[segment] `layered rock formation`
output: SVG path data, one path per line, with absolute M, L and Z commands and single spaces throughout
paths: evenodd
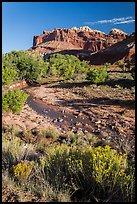
M 93 64 L 98 65 L 103 64 L 107 62 L 112 64 L 120 60 L 124 60 L 126 62 L 131 61 L 135 61 L 135 33 L 134 33 L 130 35 L 125 39 L 121 41 L 116 43 L 116 44 L 110 46 L 110 47 L 103 50 L 101 50 L 96 53 L 91 53 L 90 56 L 86 57 L 85 60 L 89 60 L 91 64 Z
M 34 36 L 33 41 L 33 47 L 28 50 L 31 52 L 37 52 L 42 54 L 46 54 L 63 51 L 64 50 L 83 50 L 92 52 L 96 52 L 103 49 L 107 48 L 112 45 L 126 38 L 127 34 L 117 29 L 112 29 L 109 34 L 105 34 L 105 33 L 100 31 L 91 29 L 87 26 L 85 26 L 78 28 L 74 27 L 70 29 L 61 29 L 57 28 L 51 31 L 43 31 L 43 34 L 41 35 Z
M 62 28 L 64 29 L 57 28 L 51 31 L 43 31 L 43 35 L 34 36 L 33 41 L 33 46 L 27 51 L 32 52 L 36 52 L 45 56 L 47 59 L 49 55 L 55 53 L 68 54 L 72 54 L 77 56 L 81 59 L 88 60 L 92 64 L 102 64 L 106 62 L 112 63 L 112 64 L 119 60 L 124 59 L 126 62 L 134 59 L 135 51 L 135 34 L 128 35 L 120 29 L 114 28 L 110 30 L 109 34 L 105 34 L 105 33 L 98 30 L 94 30 L 86 26 L 78 28 L 73 26 L 71 29 Z

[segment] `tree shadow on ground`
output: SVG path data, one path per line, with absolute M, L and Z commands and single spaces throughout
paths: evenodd
M 30 87 L 40 87 L 42 85 L 47 85 L 53 83 L 58 83 L 56 82 L 60 83 L 58 82 L 63 82 L 65 81 L 61 79 L 59 80 L 51 80 L 53 79 L 50 80 L 46 82 L 35 82 L 35 81 L 30 83 L 28 82 L 27 81 L 27 86 Z M 26 87 L 25 86 L 25 88 L 26 88 Z
M 124 88 L 128 88 L 131 89 L 134 85 L 135 87 L 135 80 L 129 79 L 111 79 L 109 80 L 105 81 L 107 82 L 98 83 L 98 85 L 107 85 L 113 88 L 116 88 L 116 86 L 120 86 Z M 89 81 L 86 81 L 82 82 L 68 82 L 62 83 L 55 85 L 50 86 L 50 88 L 61 88 L 70 89 L 76 87 L 81 87 L 88 86 L 93 84 L 93 82 Z
M 127 70 L 123 71 L 124 70 L 107 70 L 108 73 L 132 73 Z
M 65 83 L 67 82 L 56 85 L 53 85 L 49 87 L 51 88 L 61 88 L 70 89 L 76 87 L 82 87 L 87 86 L 93 84 L 91 81 L 86 81 L 82 82 L 69 82 Z
M 112 79 L 108 80 L 105 82 L 99 84 L 101 85 L 107 85 L 113 87 L 111 88 L 116 88 L 116 86 L 119 86 L 124 88 L 128 88 L 131 89 L 134 85 L 135 87 L 135 80 L 131 79 Z
M 135 109 L 135 100 L 124 100 L 114 99 L 110 99 L 106 97 L 100 97 L 100 98 L 84 99 L 80 99 L 66 100 L 65 103 L 66 104 L 67 102 L 68 106 L 72 106 L 76 109 L 82 109 L 80 110 L 87 108 L 89 108 L 101 105 L 108 105 L 121 106 L 122 108 Z

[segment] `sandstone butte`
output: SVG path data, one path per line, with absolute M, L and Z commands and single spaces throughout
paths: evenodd
M 114 62 L 124 58 L 126 60 L 132 56 L 135 52 L 135 34 L 133 34 L 129 35 L 124 32 L 121 30 L 114 28 L 110 30 L 109 34 L 105 34 L 105 33 L 98 30 L 94 30 L 88 27 L 88 26 L 84 26 L 79 28 L 74 27 L 70 29 L 62 28 L 64 29 L 56 28 L 50 31 L 46 31 L 44 30 L 42 35 L 37 35 L 33 37 L 33 45 L 28 51 L 32 53 L 35 52 L 45 56 L 45 58 L 49 56 L 49 54 L 57 53 L 66 54 L 73 54 L 81 58 L 82 59 L 89 60 L 91 64 L 99 64 L 107 62 L 114 63 Z M 132 44 L 133 46 L 128 45 L 128 44 Z

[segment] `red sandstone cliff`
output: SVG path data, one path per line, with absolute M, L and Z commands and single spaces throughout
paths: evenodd
M 103 50 L 101 50 L 95 53 L 91 53 L 90 56 L 86 57 L 85 60 L 89 60 L 90 62 L 90 64 L 98 65 L 103 64 L 107 62 L 111 63 L 112 64 L 118 61 L 123 59 L 126 62 L 131 61 L 135 61 L 135 34 L 131 34 L 125 39 L 110 46 L 110 47 Z
M 70 29 L 55 29 L 51 31 L 43 31 L 43 35 L 34 36 L 33 41 L 33 47 L 28 50 L 31 52 L 37 52 L 42 54 L 45 53 L 50 53 L 59 52 L 65 50 L 84 50 L 92 52 L 94 52 L 107 48 L 115 43 L 119 42 L 127 37 L 127 34 L 117 29 L 112 29 L 108 35 L 102 32 L 97 30 L 93 30 L 86 26 L 82 27 L 79 28 L 79 29 L 75 27 Z

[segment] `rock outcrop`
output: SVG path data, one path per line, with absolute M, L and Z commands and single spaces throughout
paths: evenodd
M 48 54 L 65 50 L 84 50 L 92 52 L 96 52 L 100 50 L 105 49 L 114 44 L 126 38 L 127 34 L 117 29 L 112 29 L 109 34 L 105 34 L 105 33 L 100 31 L 91 29 L 87 26 L 82 26 L 84 27 L 76 28 L 78 27 L 73 27 L 70 29 L 62 28 L 64 29 L 57 28 L 51 31 L 48 31 L 44 30 L 42 35 L 38 35 L 34 36 L 33 40 L 33 44 L 32 48 L 29 49 L 30 52 L 37 52 L 41 54 Z
M 109 33 L 111 35 L 126 35 L 126 33 L 121 30 L 116 28 L 112 28 Z
M 124 60 L 126 62 L 131 61 L 135 61 L 135 35 L 134 33 L 130 35 L 125 39 L 112 45 L 109 47 L 103 50 L 101 50 L 96 53 L 91 53 L 90 56 L 86 57 L 85 60 L 89 60 L 91 64 L 98 65 L 103 64 L 107 62 L 112 64 L 120 60 Z

